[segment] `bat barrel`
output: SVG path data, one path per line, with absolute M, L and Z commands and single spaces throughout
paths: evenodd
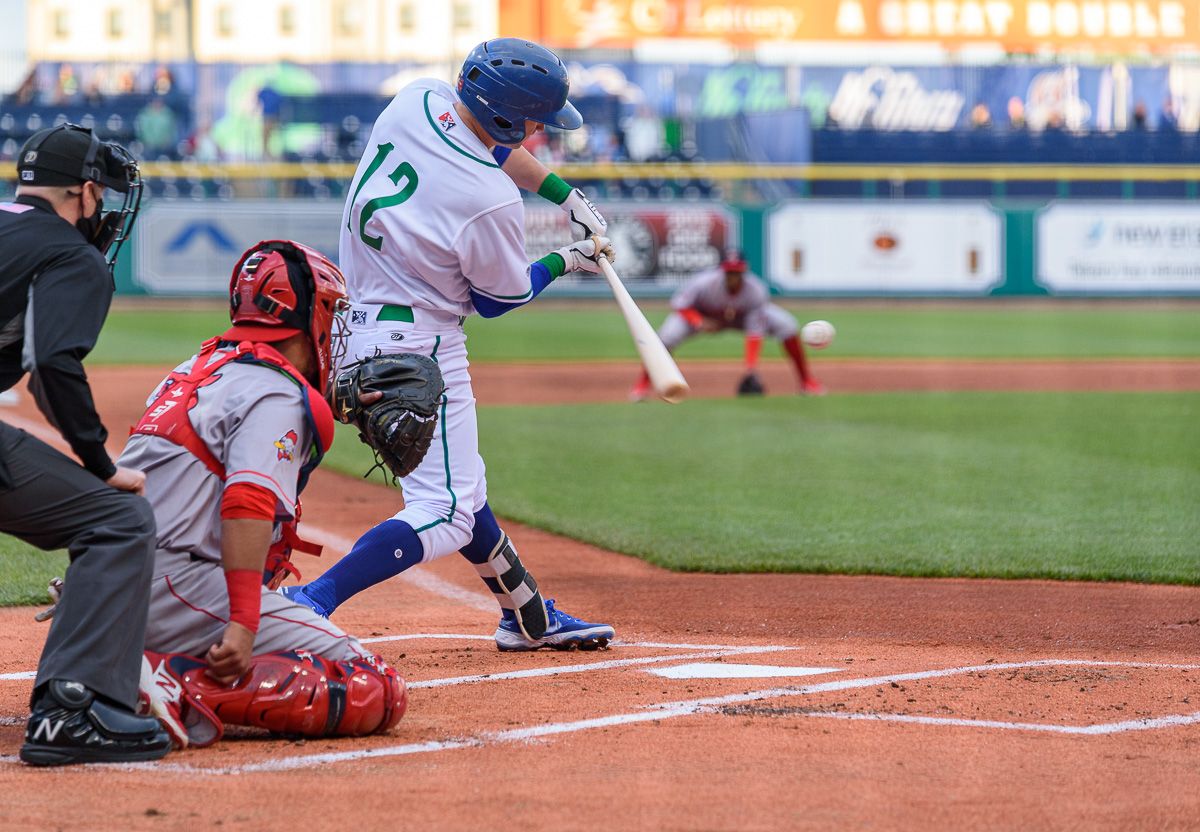
M 677 403 L 685 399 L 690 389 L 675 361 L 628 292 L 608 259 L 602 255 L 597 258 L 601 269 L 612 290 L 653 387 L 661 398 L 670 403 Z

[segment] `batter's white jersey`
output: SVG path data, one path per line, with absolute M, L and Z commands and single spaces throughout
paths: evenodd
M 408 84 L 378 117 L 352 183 L 352 192 L 343 215 L 338 262 L 346 277 L 350 300 L 357 304 L 395 304 L 465 316 L 474 313 L 470 289 L 509 304 L 531 299 L 529 265 L 524 246 L 524 211 L 519 189 L 499 167 L 485 144 L 462 123 L 453 106 L 458 98 L 450 84 L 424 78 Z

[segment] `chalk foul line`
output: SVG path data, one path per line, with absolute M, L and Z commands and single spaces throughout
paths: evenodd
M 1043 732 L 1080 735 L 1101 735 L 1181 726 L 1200 723 L 1200 712 L 1195 713 L 1124 721 L 1113 723 L 1078 726 L 1040 723 L 1010 722 L 886 713 L 856 713 L 829 711 L 798 711 L 789 712 L 788 716 L 837 719 L 855 721 L 882 721 L 913 724 Z

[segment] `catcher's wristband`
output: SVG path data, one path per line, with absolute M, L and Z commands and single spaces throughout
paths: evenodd
M 259 571 L 244 569 L 226 570 L 225 577 L 229 600 L 229 619 L 231 623 L 235 622 L 256 634 L 259 626 L 261 610 L 262 575 Z

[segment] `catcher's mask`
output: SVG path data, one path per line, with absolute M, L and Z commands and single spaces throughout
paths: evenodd
M 22 147 L 17 164 L 19 184 L 35 186 L 65 186 L 90 181 L 123 194 L 121 208 L 106 212 L 98 205 L 96 221 L 88 224 L 85 233 L 89 240 L 102 254 L 111 270 L 123 244 L 129 237 L 140 207 L 143 190 L 143 184 L 137 163 L 124 147 L 114 142 L 103 142 L 89 129 L 69 122 L 36 132 Z
M 233 270 L 230 286 L 230 315 L 233 326 L 220 337 L 228 340 L 279 341 L 299 333 L 307 334 L 312 344 L 317 362 L 318 390 L 328 396 L 333 373 L 346 348 L 344 312 L 348 308 L 344 278 L 337 266 L 315 249 L 296 241 L 261 241 L 244 253 Z

